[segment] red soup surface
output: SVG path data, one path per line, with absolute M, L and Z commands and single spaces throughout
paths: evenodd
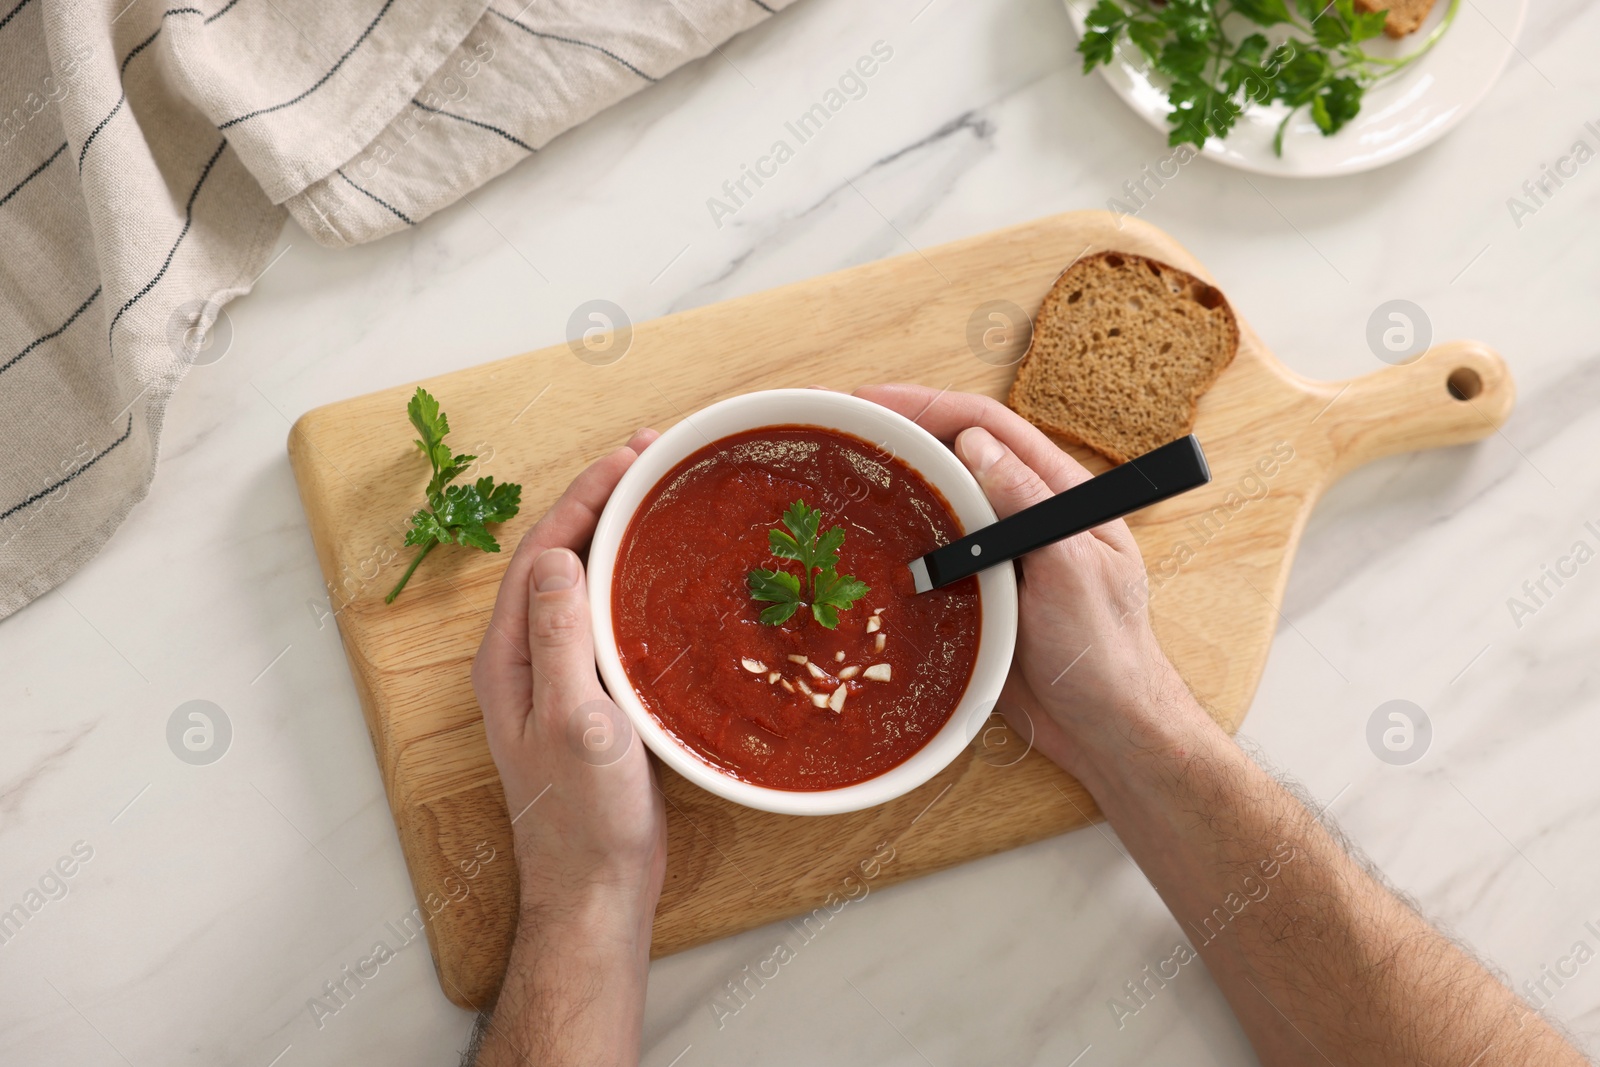
M 859 437 L 817 427 L 774 426 L 723 437 L 678 463 L 646 496 L 623 537 L 613 579 L 613 624 L 624 670 L 644 706 L 683 744 L 732 776 L 760 786 L 789 790 L 822 790 L 854 784 L 881 774 L 912 756 L 949 720 L 970 679 L 979 645 L 980 599 L 975 577 L 919 596 L 906 563 L 962 535 L 962 528 L 937 490 L 902 462 Z M 844 528 L 837 573 L 856 577 L 871 589 L 826 629 L 804 604 L 782 625 L 764 624 L 746 581 L 754 569 L 783 570 L 801 578 L 802 563 L 772 557 L 768 536 L 797 499 L 821 512 L 820 529 Z M 813 694 L 831 699 L 817 707 Z

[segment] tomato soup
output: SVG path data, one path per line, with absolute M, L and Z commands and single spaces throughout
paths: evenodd
M 821 790 L 851 785 L 879 775 L 908 759 L 949 721 L 970 679 L 978 651 L 981 611 L 976 577 L 917 595 L 907 563 L 964 534 L 940 493 L 905 464 L 862 438 L 813 426 L 776 426 L 735 434 L 710 443 L 674 467 L 645 497 L 623 537 L 614 571 L 612 599 L 614 630 L 624 671 L 644 706 L 681 743 L 726 773 L 756 785 L 785 790 Z M 836 572 L 864 582 L 870 590 L 838 612 L 836 628 L 822 626 L 807 604 L 803 562 L 774 558 L 768 532 L 783 528 L 783 515 L 797 500 L 820 513 L 820 530 L 843 529 Z M 775 625 L 760 621 L 766 604 L 753 598 L 748 576 L 762 570 L 791 572 L 800 581 L 801 604 L 787 620 Z

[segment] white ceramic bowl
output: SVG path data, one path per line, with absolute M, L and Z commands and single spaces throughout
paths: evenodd
M 810 425 L 847 432 L 885 447 L 940 491 L 967 532 L 996 521 L 995 513 L 974 478 L 955 455 L 922 427 L 886 408 L 849 395 L 814 389 L 787 389 L 751 393 L 724 400 L 688 416 L 662 434 L 623 477 L 601 515 L 590 549 L 587 572 L 600 677 L 648 747 L 673 770 L 713 793 L 752 808 L 786 814 L 825 815 L 868 808 L 912 791 L 949 765 L 978 732 L 996 704 L 1010 665 L 1017 629 L 1017 588 L 1012 566 L 991 567 L 980 574 L 981 622 L 979 651 L 968 686 L 950 720 L 913 756 L 882 774 L 862 782 L 832 790 L 794 791 L 763 787 L 733 778 L 677 741 L 644 707 L 626 676 L 616 645 L 611 612 L 614 564 L 625 531 L 643 498 L 680 461 L 709 443 L 738 432 L 776 425 Z

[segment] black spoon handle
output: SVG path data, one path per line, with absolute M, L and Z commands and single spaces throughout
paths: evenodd
M 999 564 L 1208 483 L 1212 477 L 1198 439 L 1192 434 L 1165 445 L 914 560 L 911 565 L 918 593 L 941 587 Z

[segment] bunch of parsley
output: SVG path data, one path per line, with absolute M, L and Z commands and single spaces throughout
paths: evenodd
M 496 484 L 490 475 L 471 483 L 449 485 L 477 456 L 453 453 L 443 439 L 450 431 L 447 417 L 433 396 L 419 387 L 406 407 L 409 419 L 421 437 L 413 442 L 428 459 L 433 473 L 424 493 L 429 506 L 414 512 L 403 544 L 421 548 L 385 601 L 392 604 L 422 560 L 438 544 L 453 542 L 490 552 L 499 552 L 501 547 L 485 525 L 505 521 L 517 515 L 520 505 L 521 485 L 510 483 Z
M 1086 31 L 1079 45 L 1084 73 L 1111 62 L 1120 40 L 1129 41 L 1169 83 L 1169 145 L 1191 144 L 1201 148 L 1209 137 L 1226 138 L 1247 105 L 1281 102 L 1290 108 L 1274 135 L 1274 152 L 1281 157 L 1284 131 L 1294 115 L 1307 106 L 1316 125 L 1325 136 L 1335 134 L 1359 113 L 1364 92 L 1378 81 L 1396 73 L 1431 49 L 1453 19 L 1460 0 L 1452 0 L 1444 19 L 1416 51 L 1399 58 L 1375 57 L 1360 46 L 1383 32 L 1387 12 L 1357 12 L 1352 0 L 1099 0 L 1086 17 Z M 1234 41 L 1223 25 L 1232 14 L 1263 28 L 1275 28 L 1276 45 L 1258 31 Z
M 837 628 L 839 610 L 848 609 L 871 589 L 851 575 L 838 575 L 838 551 L 845 539 L 845 529 L 836 526 L 825 532 L 820 531 L 821 512 L 798 500 L 784 512 L 781 522 L 785 529 L 769 529 L 769 548 L 774 557 L 801 562 L 805 581 L 791 572 L 774 569 L 757 569 L 749 572 L 747 583 L 753 599 L 771 604 L 760 613 L 760 622 L 770 625 L 780 625 L 789 619 L 803 602 L 809 602 L 814 620 L 827 629 Z

